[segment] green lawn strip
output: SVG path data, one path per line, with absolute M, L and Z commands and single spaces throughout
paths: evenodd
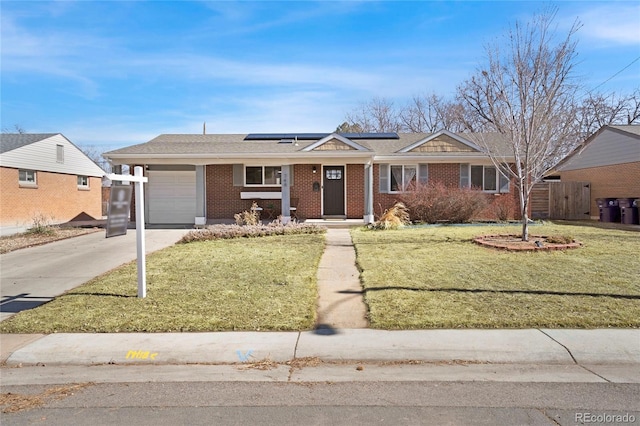
M 545 224 L 530 227 L 530 233 L 536 235 L 570 235 L 585 244 L 582 248 L 563 251 L 539 252 L 506 252 L 479 246 L 470 242 L 474 236 L 490 234 L 518 234 L 521 228 L 499 226 L 407 228 L 394 231 L 369 231 L 362 229 L 352 231 L 372 327 L 387 329 L 455 328 L 521 328 L 542 327 L 563 328 L 640 327 L 640 263 L 638 257 L 640 233 L 589 227 Z
M 324 235 L 295 235 L 196 242 L 176 245 L 147 256 L 147 298 L 137 299 L 137 279 L 135 262 L 122 266 L 71 291 L 38 308 L 20 313 L 0 324 L 0 333 L 102 332 L 190 332 L 244 330 L 303 330 L 312 328 L 315 320 L 315 306 L 317 295 L 317 267 L 324 248 Z

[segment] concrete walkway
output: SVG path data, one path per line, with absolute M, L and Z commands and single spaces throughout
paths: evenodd
M 368 327 L 367 314 L 367 308 L 363 300 L 361 284 L 359 278 L 359 272 L 356 266 L 356 253 L 350 236 L 349 229 L 328 228 L 326 235 L 326 249 L 320 261 L 317 277 L 318 281 L 318 308 L 317 329 L 323 329 L 328 331 L 338 329 L 355 329 Z

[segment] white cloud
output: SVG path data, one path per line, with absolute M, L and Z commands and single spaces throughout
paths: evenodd
M 610 2 L 605 5 L 593 6 L 585 10 L 577 16 L 583 26 L 579 33 L 580 37 L 586 40 L 593 40 L 622 45 L 640 45 L 640 3 L 636 2 Z

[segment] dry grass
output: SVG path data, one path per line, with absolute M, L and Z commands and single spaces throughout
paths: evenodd
M 41 245 L 60 240 L 70 238 L 95 232 L 102 231 L 98 228 L 70 228 L 48 227 L 48 232 L 29 232 L 17 234 L 9 236 L 0 237 L 0 254 L 7 253 L 19 249 Z
M 505 252 L 479 246 L 471 242 L 472 237 L 483 234 L 517 233 L 520 227 L 437 227 L 411 228 L 382 232 L 355 230 L 351 233 L 355 244 L 372 327 L 384 329 L 477 328 L 520 328 L 543 327 L 557 328 L 640 327 L 640 263 L 638 257 L 640 233 L 579 226 L 544 225 L 531 227 L 531 233 L 554 235 L 571 235 L 584 244 L 583 248 L 551 252 Z
M 9 333 L 100 332 L 157 332 L 251 330 L 304 330 L 312 328 L 315 320 L 315 305 L 317 294 L 317 267 L 324 248 L 324 235 L 314 234 L 196 242 L 176 245 L 147 256 L 147 298 L 137 299 L 137 279 L 135 262 L 125 265 L 70 291 L 48 303 L 32 310 L 22 312 L 0 323 L 0 332 Z
M 21 411 L 40 407 L 53 400 L 59 400 L 65 398 L 86 387 L 91 385 L 91 383 L 84 383 L 80 384 L 72 384 L 46 389 L 40 393 L 34 394 L 24 394 L 4 393 L 0 394 L 0 407 L 2 407 L 2 413 L 13 413 Z

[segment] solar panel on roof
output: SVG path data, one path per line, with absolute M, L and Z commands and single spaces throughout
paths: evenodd
M 307 140 L 319 140 L 331 134 L 332 133 L 255 133 L 253 134 L 249 134 L 243 139 L 248 141 L 271 140 L 286 140 L 290 139 Z M 380 133 L 374 133 L 337 133 L 349 139 L 399 139 L 398 134 L 394 132 Z
M 339 133 L 340 135 L 345 137 L 349 139 L 399 139 L 398 134 L 394 132 L 378 133 L 368 132 L 370 133 Z
M 314 140 L 321 139 L 331 133 L 255 133 L 253 134 L 249 134 L 243 139 L 248 140 L 277 140 L 288 139 L 309 140 Z

